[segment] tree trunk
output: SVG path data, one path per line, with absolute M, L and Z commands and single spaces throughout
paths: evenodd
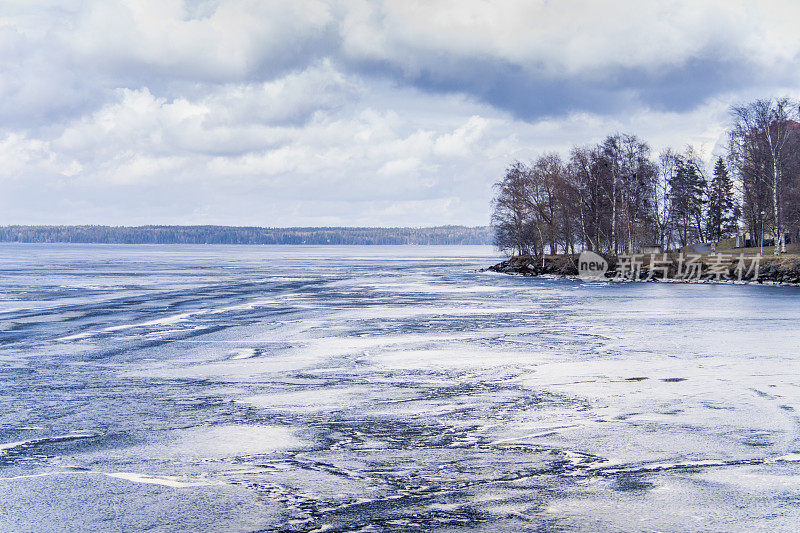
M 612 176 L 612 210 L 611 233 L 611 246 L 614 254 L 618 253 L 616 238 L 616 221 L 617 217 L 616 200 L 616 172 Z

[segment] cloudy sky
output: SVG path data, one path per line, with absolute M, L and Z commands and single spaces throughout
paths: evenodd
M 0 5 L 0 224 L 99 224 L 372 225 L 487 224 L 492 184 L 511 160 L 597 141 L 613 130 L 637 133 L 657 149 L 693 144 L 710 156 L 719 151 L 730 104 L 765 95 L 800 95 L 800 4 L 793 2 L 745 1 L 485 0 L 434 1 L 196 0 L 1 0 Z

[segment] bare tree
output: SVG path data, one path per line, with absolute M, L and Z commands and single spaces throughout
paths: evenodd
M 585 249 L 598 251 L 602 249 L 602 240 L 601 219 L 604 201 L 601 183 L 601 174 L 598 162 L 601 158 L 597 148 L 581 147 L 575 147 L 571 150 L 567 173 L 567 178 L 574 195 L 581 236 L 581 243 Z
M 517 160 L 506 171 L 504 177 L 495 184 L 496 194 L 493 200 L 493 212 L 491 222 L 494 234 L 495 245 L 500 249 L 521 255 L 530 252 L 532 243 L 529 237 L 529 229 L 531 206 L 529 197 L 530 189 L 530 168 Z
M 674 181 L 680 161 L 680 157 L 671 148 L 667 148 L 659 154 L 659 165 L 655 185 L 652 191 L 653 197 L 654 216 L 656 236 L 656 242 L 666 249 L 672 247 L 673 241 L 674 218 L 671 185 Z
M 555 153 L 548 153 L 538 158 L 533 164 L 531 170 L 531 202 L 537 225 L 541 230 L 551 253 L 557 253 L 558 249 L 557 244 L 562 236 L 561 229 L 563 220 L 561 220 L 564 188 L 564 176 L 565 172 L 564 165 L 559 155 Z
M 757 213 L 766 212 L 771 221 L 774 235 L 776 239 L 783 234 L 783 206 L 784 182 L 782 175 L 787 165 L 786 147 L 794 130 L 798 113 L 797 104 L 788 98 L 759 99 L 746 105 L 734 106 L 731 110 L 733 122 L 729 135 L 730 160 L 743 184 L 743 188 L 747 196 L 744 201 L 752 203 L 763 204 L 763 194 L 768 193 L 772 202 L 768 209 L 764 205 L 756 205 Z M 754 235 L 756 223 L 751 210 L 749 224 Z M 774 253 L 779 253 L 777 245 Z

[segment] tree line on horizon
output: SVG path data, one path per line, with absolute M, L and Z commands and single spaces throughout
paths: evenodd
M 643 245 L 657 245 L 666 250 L 701 242 L 715 242 L 746 230 L 758 242 L 763 231 L 772 236 L 786 235 L 795 243 L 800 236 L 800 110 L 797 102 L 786 98 L 772 98 L 732 107 L 726 154 L 717 158 L 710 173 L 705 172 L 702 156 L 694 146 L 688 146 L 679 151 L 669 147 L 655 155 L 647 142 L 633 134 L 613 133 L 596 145 L 573 146 L 566 157 L 554 152 L 544 154 L 529 163 L 514 161 L 496 183 L 491 224 L 495 246 L 512 254 L 540 256 L 545 253 L 574 253 L 583 250 L 617 254 L 637 252 Z
M 0 226 L 0 242 L 35 243 L 88 243 L 111 244 L 301 244 L 324 245 L 491 245 L 491 233 L 489 227 L 444 226 L 421 228 L 338 227 L 274 228 L 221 226 L 147 226 L 133 227 L 88 225 L 84 226 Z

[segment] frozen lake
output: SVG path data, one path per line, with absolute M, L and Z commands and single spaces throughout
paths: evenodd
M 330 247 L 20 245 L 0 244 L 0 531 L 400 531 L 413 530 L 794 531 L 800 515 L 800 288 L 716 285 L 582 283 L 476 272 L 496 261 L 496 253 L 484 247 Z

